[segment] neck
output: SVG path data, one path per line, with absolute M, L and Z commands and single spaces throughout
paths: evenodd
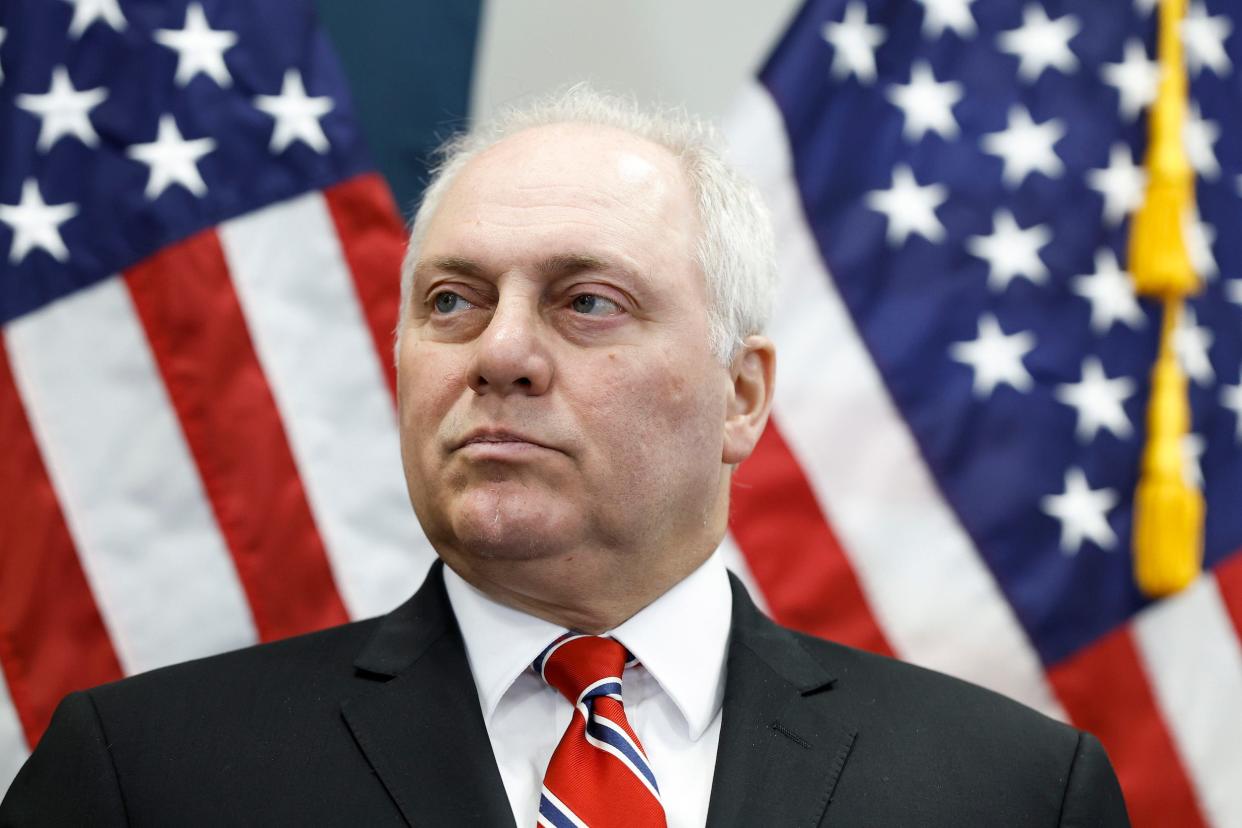
M 598 560 L 591 554 L 568 554 L 552 559 L 516 560 L 466 560 L 445 558 L 445 562 L 464 580 L 497 602 L 563 627 L 589 634 L 600 634 L 616 628 L 662 595 L 699 567 L 715 549 L 715 543 L 679 556 L 668 556 L 652 561 L 643 556 Z

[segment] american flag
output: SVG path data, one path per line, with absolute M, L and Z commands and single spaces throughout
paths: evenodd
M 1197 261 L 1207 285 L 1178 337 L 1196 412 L 1187 461 L 1208 499 L 1206 575 L 1181 596 L 1150 604 L 1131 585 L 1128 530 L 1159 318 L 1130 292 L 1124 273 L 1126 215 L 1140 196 L 1145 110 L 1153 91 L 1154 2 L 1022 3 L 1005 0 L 822 0 L 802 8 L 727 127 L 737 159 L 762 184 L 777 219 L 783 283 L 772 332 L 779 348 L 776 414 L 754 457 L 739 470 L 725 555 L 773 615 L 787 624 L 972 679 L 1098 734 L 1110 750 L 1137 825 L 1242 825 L 1242 509 L 1242 244 L 1228 230 L 1238 211 L 1242 150 L 1222 139 L 1239 116 L 1238 37 L 1221 4 L 1194 2 L 1184 30 L 1196 104 L 1186 138 L 1200 175 Z M 8 5 L 0 51 L 0 248 L 4 349 L 0 370 L 0 664 L 0 789 L 6 784 L 64 692 L 163 664 L 388 610 L 413 590 L 432 556 L 406 503 L 397 457 L 389 351 L 402 232 L 383 185 L 369 170 L 342 75 L 305 2 L 28 1 Z
M 1204 575 L 1182 595 L 1151 603 L 1134 586 L 1129 549 L 1149 382 L 1160 327 L 1156 307 L 1135 297 L 1124 269 L 1129 214 L 1142 200 L 1147 108 L 1156 94 L 1155 0 L 1080 3 L 953 0 L 813 0 L 803 6 L 745 97 L 730 128 L 738 158 L 761 183 L 777 218 L 783 285 L 773 329 L 779 355 L 774 422 L 755 457 L 740 469 L 732 531 L 776 617 L 803 628 L 972 679 L 1098 734 L 1117 768 L 1135 824 L 1242 826 L 1242 237 L 1242 143 L 1226 139 L 1242 129 L 1241 39 L 1223 4 L 1193 0 L 1181 28 L 1194 98 L 1183 137 L 1197 176 L 1199 214 L 1190 225 L 1192 256 L 1205 284 L 1175 338 L 1191 386 L 1192 432 L 1185 443 L 1187 475 L 1201 486 L 1207 505 Z
M 339 65 L 307 1 L 145 2 L 28 0 L 3 5 L 0 95 L 0 317 L 4 326 L 0 362 L 0 667 L 0 789 L 7 784 L 65 692 L 173 662 L 385 612 L 415 590 L 433 555 L 409 507 L 399 462 L 390 353 L 404 232 L 385 183 L 370 169 Z

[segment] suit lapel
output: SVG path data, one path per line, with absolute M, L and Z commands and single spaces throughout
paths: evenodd
M 409 825 L 447 824 L 513 826 L 513 817 L 491 748 L 465 651 L 443 584 L 440 562 L 435 565 L 415 597 L 386 617 L 355 664 L 364 688 L 342 705 L 342 713 L 359 746 Z M 856 732 L 830 715 L 832 676 L 802 648 L 795 636 L 762 616 L 734 578 L 733 611 L 721 732 L 707 822 L 711 826 L 819 824 L 853 744 Z
M 442 564 L 437 561 L 415 597 L 386 617 L 355 664 L 365 688 L 342 705 L 342 712 L 361 750 L 410 825 L 466 825 L 513 826 L 513 817 L 493 755 L 461 637 L 443 585 Z
M 793 634 L 771 622 L 756 609 L 740 584 L 733 578 L 733 616 L 720 740 L 707 822 L 708 826 L 785 825 L 818 825 L 857 735 L 854 730 L 830 716 L 832 676 L 802 648 Z

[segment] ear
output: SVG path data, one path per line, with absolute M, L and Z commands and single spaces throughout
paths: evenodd
M 766 336 L 752 335 L 746 339 L 731 363 L 732 394 L 728 403 L 724 432 L 722 463 L 737 465 L 751 454 L 767 422 L 772 403 L 775 375 L 775 347 Z

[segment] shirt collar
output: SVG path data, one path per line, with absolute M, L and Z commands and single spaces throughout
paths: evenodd
M 687 724 L 690 738 L 697 740 L 715 718 L 723 702 L 725 661 L 731 620 L 731 595 L 727 574 L 719 553 L 714 554 L 691 574 L 610 633 L 637 658 L 679 709 Z M 494 601 L 447 567 L 443 568 L 446 590 L 461 631 L 485 718 L 490 720 L 506 691 L 551 641 L 565 632 L 564 628 Z
M 565 632 L 564 628 L 495 601 L 468 583 L 446 565 L 443 569 L 446 590 L 464 640 L 469 662 L 485 717 L 489 721 L 504 694 L 517 678 L 554 639 Z
M 731 620 L 732 598 L 726 569 L 717 551 L 692 573 L 652 603 L 610 633 L 636 657 L 672 699 L 686 720 L 690 738 L 696 741 L 714 719 L 723 702 L 725 662 Z

